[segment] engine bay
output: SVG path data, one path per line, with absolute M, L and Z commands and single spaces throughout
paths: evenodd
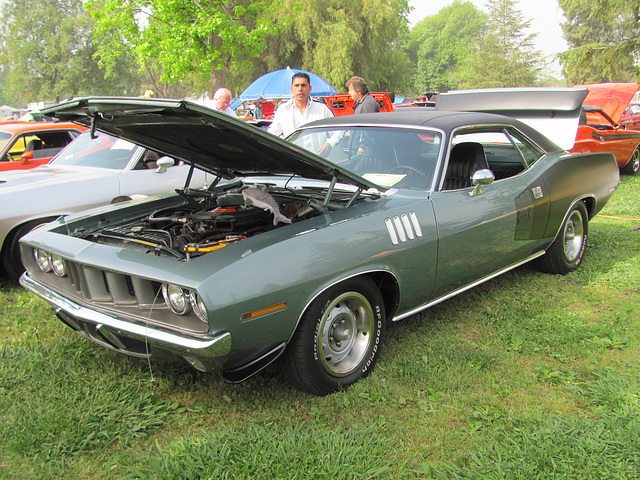
M 143 218 L 77 235 L 94 242 L 142 251 L 152 254 L 186 260 L 217 250 L 234 243 L 285 225 L 298 222 L 319 215 L 324 211 L 344 208 L 354 200 L 354 192 L 327 192 L 327 188 L 291 189 L 264 185 L 247 185 L 217 193 L 202 190 L 186 189 L 179 192 L 185 201 L 179 206 L 160 209 Z

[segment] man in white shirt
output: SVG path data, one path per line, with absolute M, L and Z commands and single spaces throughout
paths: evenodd
M 311 87 L 309 74 L 302 72 L 298 72 L 293 75 L 292 82 L 290 89 L 294 97 L 282 104 L 277 108 L 268 131 L 273 134 L 283 137 L 287 137 L 300 126 L 313 121 L 334 116 L 331 111 L 324 103 L 310 99 Z M 317 149 L 317 153 L 324 156 L 330 152 L 332 145 L 328 142 L 326 142 Z
M 238 118 L 234 110 L 230 108 L 230 104 L 232 96 L 231 91 L 228 89 L 223 87 L 218 89 L 214 94 L 213 105 L 214 108 L 236 118 Z

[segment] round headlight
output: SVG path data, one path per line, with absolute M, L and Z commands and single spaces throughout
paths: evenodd
M 57 276 L 62 277 L 66 276 L 66 272 L 64 262 L 62 258 L 60 256 L 56 255 L 51 255 L 51 267 L 53 271 Z
M 178 315 L 186 315 L 191 309 L 189 298 L 189 291 L 182 288 L 176 285 L 168 284 L 163 284 L 162 289 L 163 296 L 166 304 L 172 312 Z
M 206 309 L 201 297 L 197 292 L 192 290 L 190 294 L 190 303 L 193 310 L 201 321 L 208 324 L 208 319 Z
M 43 250 L 39 249 L 35 249 L 34 254 L 36 262 L 39 268 L 43 272 L 50 272 L 52 268 L 51 261 L 51 255 L 47 252 Z

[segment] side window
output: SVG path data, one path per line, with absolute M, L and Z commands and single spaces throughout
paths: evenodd
M 542 157 L 544 153 L 541 149 L 527 140 L 520 132 L 513 130 L 508 130 L 508 133 L 512 141 L 523 157 L 528 167 L 532 165 Z
M 11 146 L 8 152 L 12 159 L 13 160 L 20 160 L 20 155 L 25 151 L 27 143 L 37 138 L 32 135 L 26 136 L 22 135 L 17 138 Z
M 506 132 L 503 128 L 494 130 L 468 131 L 457 134 L 453 138 L 444 185 L 445 190 L 468 188 L 472 186 L 470 179 L 474 172 L 481 169 L 490 169 L 493 173 L 496 181 L 514 176 L 526 169 L 524 158 L 524 153 L 527 149 L 522 139 Z M 534 159 L 537 154 L 532 151 L 528 154 Z
M 36 159 L 41 158 L 49 158 L 54 156 L 72 141 L 74 137 L 69 131 L 53 131 L 49 132 L 40 132 L 37 136 L 37 141 L 32 142 L 32 144 L 27 144 L 27 150 L 32 150 Z
M 67 131 L 51 131 L 49 132 L 31 133 L 19 136 L 11 147 L 8 153 L 13 160 L 20 160 L 21 156 L 25 151 L 32 152 L 34 159 L 51 158 L 72 141 L 74 137 Z

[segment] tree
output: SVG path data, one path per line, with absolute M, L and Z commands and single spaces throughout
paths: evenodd
M 409 58 L 416 64 L 416 69 L 413 79 L 413 88 L 416 93 L 421 94 L 431 91 L 442 92 L 455 88 L 457 84 L 455 75 L 460 64 L 470 55 L 475 52 L 475 48 L 488 27 L 488 16 L 475 7 L 472 2 L 456 0 L 450 6 L 442 8 L 437 14 L 424 19 L 411 30 L 408 48 Z
M 90 94 L 122 94 L 137 89 L 137 79 L 125 68 L 119 68 L 118 74 L 106 80 L 93 57 L 96 48 L 92 42 L 93 22 L 83 9 L 83 0 L 9 0 L 4 4 L 2 19 L 5 27 L 0 36 L 2 51 L 1 63 L 6 71 L 6 84 L 5 99 L 19 105 L 42 100 L 56 101 L 72 96 Z
M 638 80 L 638 69 L 637 64 L 640 53 L 640 0 L 560 0 L 559 5 L 563 9 L 567 22 L 562 25 L 564 35 L 571 49 L 559 55 L 563 72 L 569 83 L 634 82 Z
M 538 83 L 540 74 L 546 65 L 543 55 L 538 51 L 534 50 L 534 41 L 536 34 L 526 34 L 525 30 L 530 27 L 531 20 L 524 20 L 522 12 L 516 9 L 517 0 L 494 0 L 487 4 L 489 12 L 489 33 L 483 37 L 474 54 L 467 56 L 457 75 L 461 88 L 513 87 L 532 86 Z
M 344 85 L 347 79 L 353 75 L 363 76 L 372 92 L 400 88 L 408 84 L 410 66 L 406 55 L 399 46 L 399 39 L 408 32 L 408 0 L 319 0 L 304 2 L 297 0 L 282 0 L 279 8 L 273 12 L 272 19 L 281 27 L 268 38 L 268 47 L 258 68 L 253 71 L 257 75 L 289 66 L 315 72 L 341 91 L 347 90 Z
M 95 0 L 87 5 L 97 22 L 96 34 L 100 64 L 112 73 L 118 59 L 128 53 L 136 60 L 141 70 L 161 72 L 157 81 L 171 84 L 191 76 L 195 81 L 206 82 L 210 97 L 218 87 L 226 86 L 226 73 L 237 69 L 259 55 L 264 49 L 264 39 L 269 30 L 270 24 L 264 13 L 274 0 Z

